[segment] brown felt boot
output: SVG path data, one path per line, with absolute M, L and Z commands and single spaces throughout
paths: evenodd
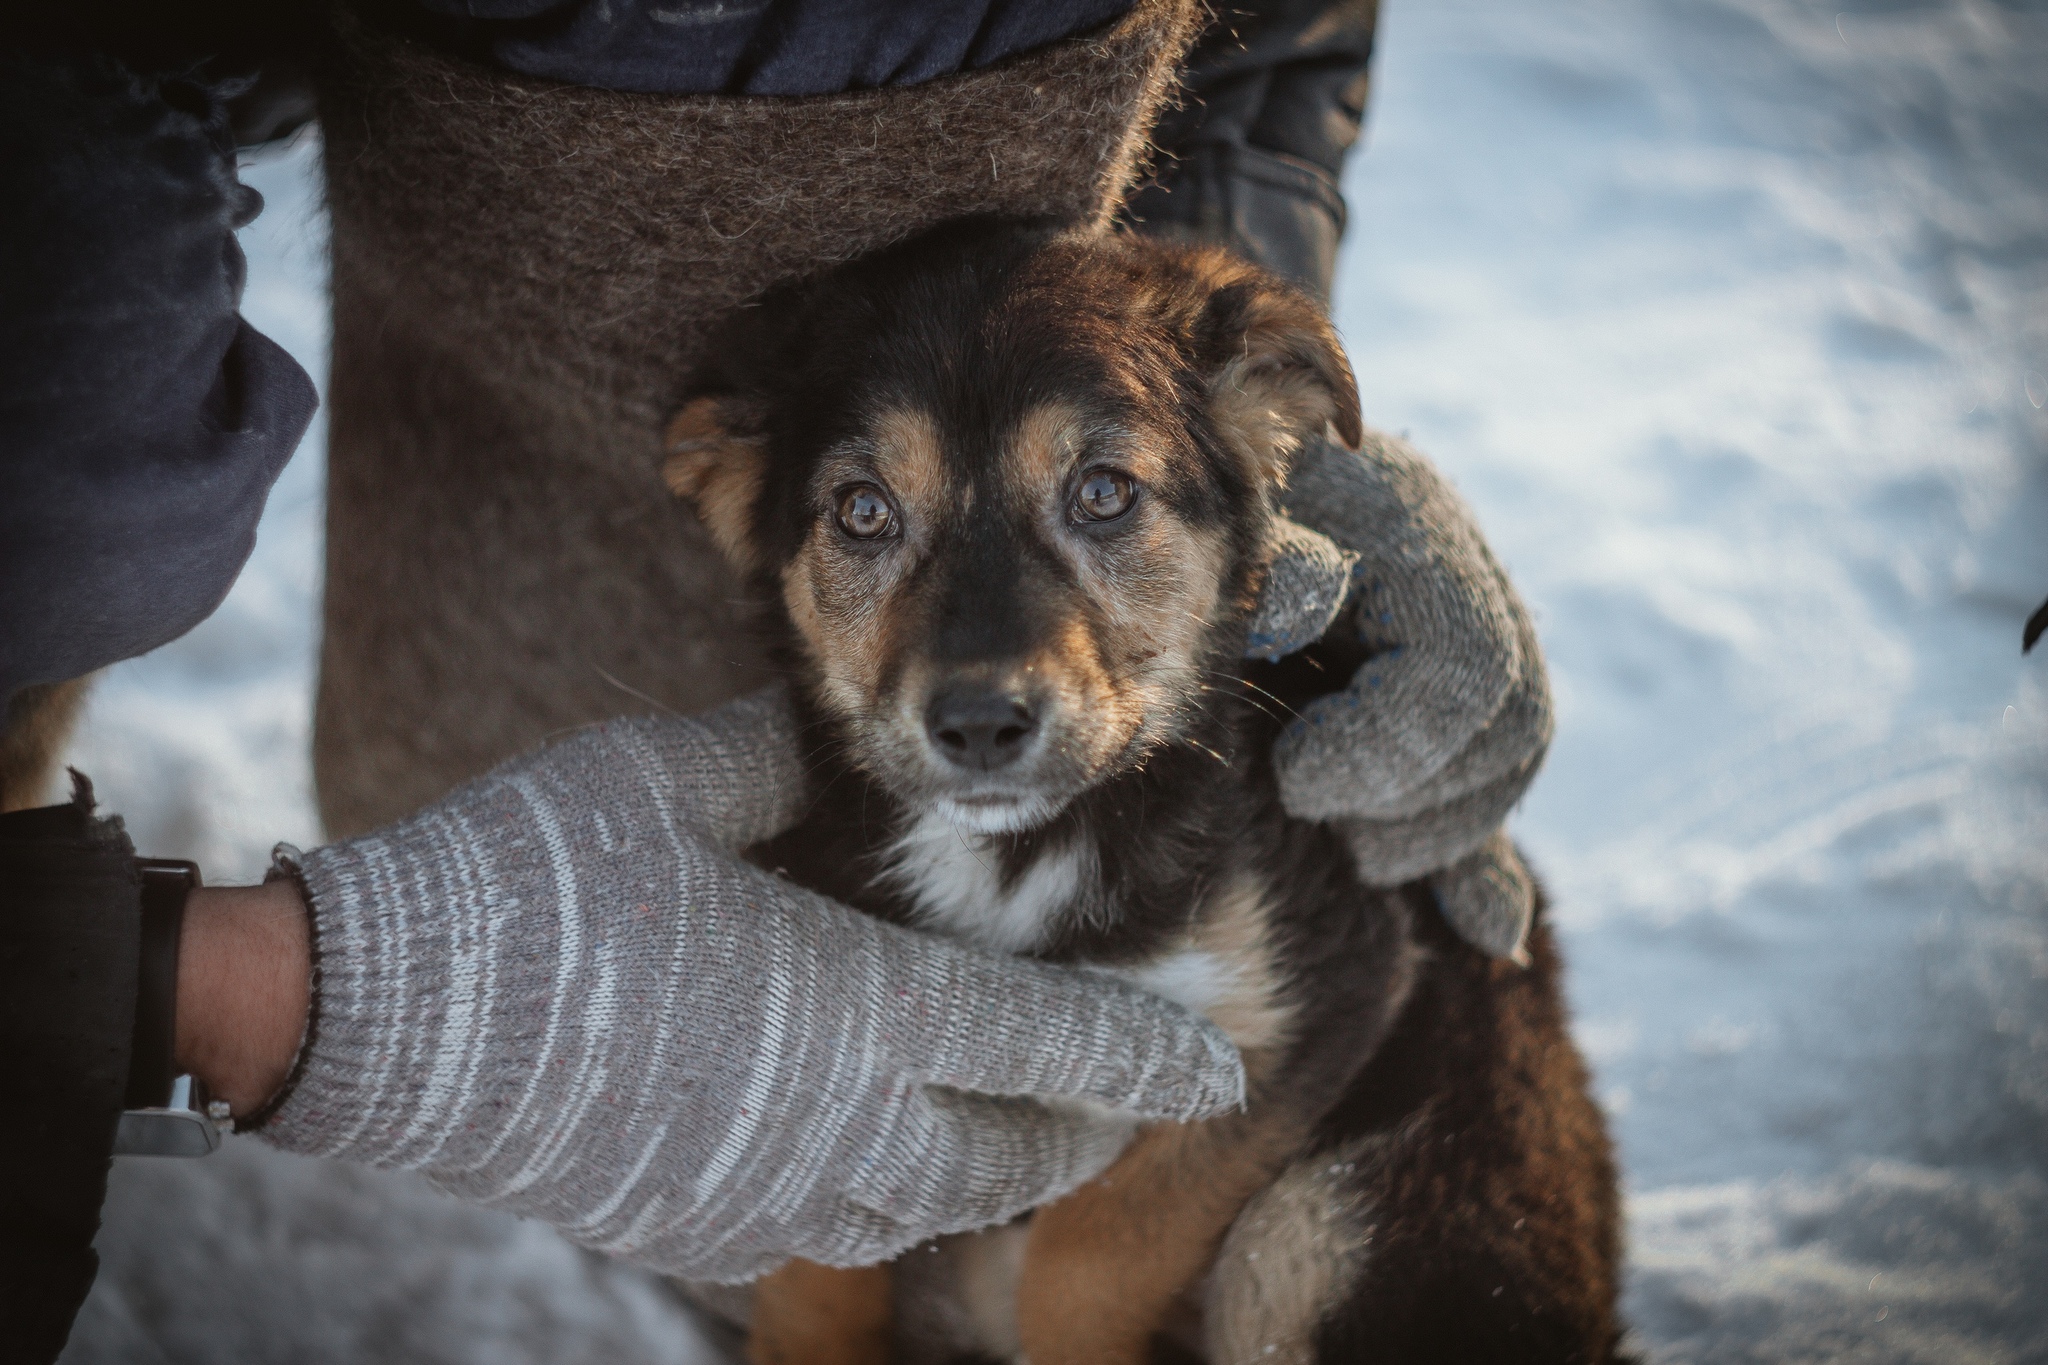
M 1041 214 L 1105 224 L 1135 177 L 1150 128 L 1198 22 L 1194 0 L 1146 0 L 1107 28 L 993 66 L 920 85 L 808 98 L 672 97 L 605 92 L 489 70 L 343 17 L 321 104 L 333 229 L 334 320 L 325 627 L 316 728 L 316 783 L 329 834 L 339 837 L 389 821 L 553 733 L 652 704 L 693 713 L 766 681 L 727 570 L 697 522 L 661 485 L 659 432 L 716 316 L 771 283 L 865 253 L 945 219 L 969 213 Z

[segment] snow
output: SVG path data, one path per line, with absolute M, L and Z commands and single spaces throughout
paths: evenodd
M 2019 625 L 2048 585 L 2048 9 L 1975 0 L 1550 0 L 1395 0 L 1384 17 L 1370 140 L 1348 179 L 1353 224 L 1336 306 L 1374 421 L 1411 434 L 1460 483 L 1538 614 L 1559 697 L 1559 739 L 1515 829 L 1553 888 L 1581 1037 L 1621 1144 L 1630 1202 L 1629 1317 L 1657 1362 L 2048 1360 L 2048 650 L 2019 656 Z M 120 1162 L 100 1247 L 107 1263 L 66 1360 L 691 1361 L 715 1358 L 653 1278 L 573 1250 L 542 1227 L 444 1200 L 409 1178 L 297 1160 L 234 1141 L 211 1162 Z M 316 432 L 272 498 L 255 559 L 219 615 L 184 640 L 110 673 L 73 755 L 154 852 L 200 856 L 217 881 L 255 876 L 273 839 L 317 840 L 306 755 L 318 580 L 320 445 Z M 250 316 L 321 373 L 326 329 L 310 143 L 249 170 L 272 206 L 250 231 Z

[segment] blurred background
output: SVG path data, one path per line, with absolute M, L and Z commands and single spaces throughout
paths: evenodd
M 1655 1362 L 2048 1362 L 2048 647 L 2021 659 L 2020 624 L 2048 586 L 2048 6 L 2016 0 L 1388 0 L 1366 142 L 1347 177 L 1352 221 L 1335 304 L 1373 422 L 1413 437 L 1461 487 L 1537 613 L 1559 697 L 1559 738 L 1514 827 L 1558 902 L 1580 1037 L 1622 1149 L 1630 1209 L 1629 1311 L 1639 1347 Z M 211 1161 L 120 1161 L 99 1246 L 105 1265 L 64 1361 L 712 1362 L 717 1356 L 656 1279 L 574 1250 L 543 1226 L 455 1205 L 411 1178 L 303 1161 L 234 1139 Z M 199 858 L 215 882 L 257 879 L 272 841 L 318 842 L 307 756 L 321 556 L 322 428 L 317 424 L 272 497 L 254 558 L 221 612 L 182 641 L 110 671 L 72 753 L 149 852 Z M 309 136 L 246 167 L 270 208 L 247 232 L 250 319 L 323 375 L 327 332 L 317 139 Z

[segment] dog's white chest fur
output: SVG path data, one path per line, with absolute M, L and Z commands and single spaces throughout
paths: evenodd
M 928 814 L 901 836 L 889 853 L 886 876 L 914 904 L 919 922 L 929 930 L 1005 954 L 1029 953 L 1045 945 L 1066 918 L 1097 893 L 1095 852 L 1085 839 L 1048 851 L 1006 888 L 998 855 L 983 844 L 983 837 Z M 1147 961 L 1104 969 L 1212 1019 L 1241 1047 L 1271 1047 L 1286 1034 L 1285 1011 L 1279 1006 L 1265 928 L 1268 915 L 1262 892 L 1250 879 L 1227 882 L 1192 910 L 1188 931 Z
M 998 856 L 983 847 L 983 838 L 928 813 L 902 835 L 889 853 L 887 877 L 915 904 L 921 922 L 931 930 L 1002 953 L 1027 953 L 1047 943 L 1060 919 L 1094 877 L 1093 854 L 1083 841 L 1045 853 L 1013 884 L 1004 887 Z
M 979 837 L 929 815 L 900 838 L 890 852 L 886 877 L 913 902 L 919 922 L 934 931 L 1004 953 L 1026 953 L 1049 942 L 1064 920 L 1099 898 L 1097 858 L 1086 839 L 1048 851 L 1006 890 L 997 854 L 982 847 Z M 1291 1034 L 1291 1010 L 1284 1001 L 1267 929 L 1271 909 L 1259 883 L 1243 875 L 1211 890 L 1190 908 L 1188 926 L 1145 960 L 1098 968 L 1210 1018 L 1247 1052 L 1281 1046 Z M 1028 1228 L 1015 1225 L 942 1239 L 926 1250 L 936 1258 L 920 1267 L 952 1302 L 946 1315 L 962 1344 L 1001 1361 L 1022 1363 L 1015 1305 Z

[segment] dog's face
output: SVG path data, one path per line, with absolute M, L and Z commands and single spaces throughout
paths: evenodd
M 1350 445 L 1359 442 L 1356 391 L 1335 336 L 1312 303 L 1272 278 L 1219 253 L 985 222 L 943 230 L 742 311 L 670 432 L 667 474 L 739 567 L 779 593 L 815 697 L 845 733 L 855 763 L 911 809 L 981 833 L 1023 831 L 1047 821 L 1074 797 L 1179 738 L 1193 699 L 1236 661 L 1258 573 L 1269 491 L 1300 441 L 1332 425 Z

